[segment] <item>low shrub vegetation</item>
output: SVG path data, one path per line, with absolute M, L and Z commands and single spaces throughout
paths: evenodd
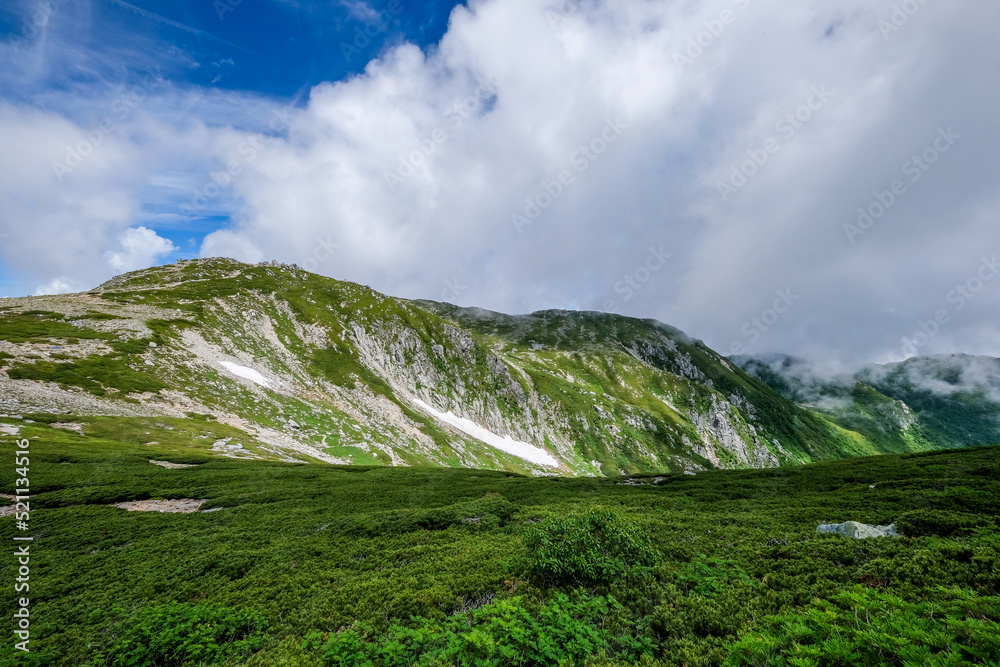
M 211 441 L 235 434 L 214 420 L 74 417 L 84 433 L 56 427 L 67 415 L 25 415 L 23 420 L 3 419 L 31 443 L 31 653 L 14 652 L 13 642 L 0 642 L 0 665 L 103 667 L 119 665 L 359 667 L 669 666 L 1000 665 L 1000 447 L 870 458 L 772 470 L 723 471 L 617 479 L 524 477 L 510 473 L 454 469 L 309 465 L 270 460 L 232 460 L 208 452 Z M 851 520 L 883 525 L 896 522 L 904 537 L 857 540 L 816 532 L 816 525 Z M 204 513 L 125 512 L 110 503 L 157 498 L 204 498 Z M 0 558 L 0 578 L 13 581 L 17 561 Z M 10 595 L 0 598 L 0 613 L 11 619 L 17 602 Z M 12 458 L 15 437 L 0 434 L 0 454 Z M 8 521 L 0 523 L 0 540 L 24 534 Z M 0 486 L 14 489 L 14 471 L 0 466 Z M 174 470 L 152 465 L 150 459 L 198 465 Z
M 174 604 L 138 609 L 112 629 L 113 644 L 104 657 L 104 663 L 112 667 L 187 667 L 193 665 L 213 665 L 252 655 L 260 648 L 267 622 L 258 614 L 207 605 Z
M 538 526 L 528 531 L 525 542 L 532 559 L 531 573 L 539 583 L 569 586 L 580 585 L 606 585 L 631 573 L 635 566 L 652 565 L 659 557 L 650 544 L 648 537 L 627 519 L 614 511 L 601 508 L 593 508 L 581 514 L 564 517 L 557 516 L 547 518 Z

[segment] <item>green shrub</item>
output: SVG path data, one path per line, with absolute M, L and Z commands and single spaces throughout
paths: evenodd
M 504 526 L 520 508 L 497 493 L 490 493 L 477 500 L 457 503 L 436 508 L 371 513 L 357 516 L 348 522 L 348 532 L 358 536 L 380 537 L 390 533 L 404 533 L 422 530 L 437 531 L 455 527 L 461 527 L 473 530 L 488 530 Z
M 908 537 L 916 537 L 932 535 L 944 537 L 970 534 L 976 529 L 996 525 L 992 517 L 942 510 L 918 510 L 902 515 L 896 523 L 898 530 Z
M 418 512 L 413 518 L 413 524 L 418 527 L 431 530 L 442 529 L 455 525 L 469 524 L 477 526 L 494 527 L 505 525 L 518 510 L 519 506 L 509 501 L 498 493 L 491 493 L 475 501 L 465 502 L 436 509 Z
M 519 597 L 498 601 L 467 613 L 454 615 L 443 622 L 417 617 L 410 628 L 395 624 L 386 633 L 376 636 L 369 625 L 359 624 L 350 630 L 332 634 L 323 645 L 320 633 L 309 635 L 304 646 L 319 651 L 328 667 L 432 667 L 440 665 L 474 665 L 478 667 L 579 664 L 587 657 L 598 653 L 634 658 L 644 653 L 652 654 L 651 643 L 636 638 L 630 625 L 621 623 L 625 610 L 613 597 L 568 596 L 561 593 L 546 604 L 538 605 Z
M 627 519 L 610 509 L 594 508 L 585 513 L 563 517 L 550 517 L 528 532 L 525 542 L 532 559 L 531 574 L 543 584 L 560 585 L 593 585 L 607 584 L 629 573 L 633 565 L 653 565 L 660 556 L 651 546 L 648 537 Z
M 942 589 L 943 601 L 909 603 L 889 593 L 857 586 L 826 601 L 814 601 L 810 607 L 781 616 L 771 616 L 766 619 L 767 629 L 744 638 L 734 646 L 725 664 L 732 667 L 749 666 L 783 667 L 812 666 L 816 667 L 858 665 L 941 665 L 998 664 L 1000 657 L 1000 598 L 978 596 L 973 592 Z
M 266 627 L 265 619 L 254 613 L 207 605 L 188 605 L 176 603 L 138 610 L 118 626 L 114 643 L 106 655 L 104 664 L 114 667 L 197 667 L 215 665 L 230 658 L 245 658 L 259 650 Z
M 685 570 L 679 574 L 678 578 L 692 593 L 706 597 L 713 597 L 724 592 L 736 581 L 746 585 L 753 585 L 757 582 L 752 582 L 745 572 L 732 560 L 699 556 L 691 562 Z

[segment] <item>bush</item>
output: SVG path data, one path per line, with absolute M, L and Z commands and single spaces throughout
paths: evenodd
M 744 638 L 734 645 L 725 665 L 734 667 L 765 665 L 769 667 L 865 665 L 937 665 L 1000 664 L 1000 635 L 997 624 L 1000 619 L 1000 597 L 980 597 L 968 591 L 943 591 L 943 601 L 910 603 L 885 592 L 858 586 L 827 601 L 815 601 L 806 609 L 766 618 L 767 630 Z
M 259 649 L 267 625 L 262 617 L 252 612 L 241 612 L 226 608 L 207 605 L 188 605 L 176 603 L 138 610 L 119 625 L 116 640 L 105 657 L 105 664 L 114 667 L 197 667 L 215 665 L 230 658 L 247 658 Z
M 628 574 L 634 565 L 654 565 L 661 555 L 651 547 L 648 537 L 630 522 L 611 510 L 595 508 L 583 514 L 549 518 L 527 533 L 525 544 L 532 558 L 531 574 L 543 584 L 558 585 L 602 585 Z
M 918 510 L 902 515 L 896 523 L 898 530 L 908 537 L 916 537 L 932 535 L 947 537 L 971 534 L 976 529 L 996 525 L 993 517 L 941 510 Z
M 456 665 L 474 665 L 484 667 L 581 664 L 586 657 L 599 653 L 633 659 L 644 652 L 652 654 L 651 642 L 635 638 L 634 628 L 620 622 L 625 610 L 613 597 L 568 596 L 561 593 L 545 604 L 537 605 L 518 597 L 499 601 L 467 613 L 455 615 L 443 621 L 415 617 L 410 628 L 395 624 L 384 634 L 376 636 L 370 625 L 360 624 L 352 629 L 330 635 L 324 645 L 321 633 L 308 636 L 303 648 L 318 651 L 328 667 L 386 667 Z
M 481 525 L 488 527 L 504 526 L 518 510 L 518 506 L 497 493 L 490 493 L 477 500 L 455 504 L 436 509 L 419 511 L 407 522 L 402 523 L 418 528 L 429 530 L 442 530 L 452 526 L 459 526 L 464 524 Z

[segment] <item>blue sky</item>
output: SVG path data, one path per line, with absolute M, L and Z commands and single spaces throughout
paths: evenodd
M 887 361 L 917 354 L 955 351 L 1000 356 L 1000 286 L 993 255 L 1000 252 L 1000 174 L 998 5 L 966 0 L 944 3 L 856 0 L 788 4 L 758 0 L 469 0 L 464 5 L 378 1 L 214 0 L 126 3 L 120 0 L 19 0 L 0 7 L 0 297 L 87 290 L 119 273 L 188 257 L 226 256 L 250 262 L 275 259 L 403 297 L 443 300 L 509 312 L 554 308 L 600 310 L 658 319 L 689 332 L 724 353 L 778 351 L 826 361 Z M 947 319 L 930 337 L 928 321 Z
M 97 124 L 112 108 L 80 104 L 81 98 L 105 101 L 130 86 L 143 85 L 152 72 L 166 80 L 155 88 L 169 87 L 186 94 L 191 104 L 178 109 L 176 115 L 198 112 L 198 98 L 212 91 L 223 96 L 210 123 L 255 129 L 259 118 L 241 118 L 240 101 L 247 94 L 262 96 L 277 103 L 300 106 L 315 84 L 346 79 L 363 71 L 366 64 L 386 49 L 406 41 L 428 50 L 444 35 L 454 2 L 304 2 L 276 0 L 192 0 L 151 2 L 147 0 L 51 0 L 47 3 L 28 2 L 8 3 L 0 7 L 0 35 L 7 35 L 6 52 L 21 57 L 43 39 L 48 42 L 43 63 L 23 58 L 24 70 L 0 75 L 0 95 L 9 102 L 54 109 L 85 127 Z M 196 217 L 177 217 L 177 192 L 153 186 L 146 188 L 138 221 L 178 248 L 157 258 L 159 263 L 198 256 L 203 237 L 231 222 L 226 206 Z M 15 285 L 19 282 L 9 266 L 0 257 L 0 284 Z
M 146 67 L 161 67 L 172 80 L 186 84 L 293 98 L 317 83 L 343 79 L 358 72 L 386 46 L 406 41 L 428 49 L 443 36 L 454 2 L 388 2 L 369 4 L 362 2 L 304 2 L 276 0 L 186 0 L 154 2 L 144 0 L 128 3 L 121 0 L 50 0 L 46 2 L 12 2 L 0 7 L 0 30 L 9 36 L 21 35 L 25 22 L 36 23 L 34 16 L 47 4 L 56 8 L 42 29 L 77 61 L 72 67 L 54 71 L 36 83 L 45 88 L 88 82 L 97 83 L 105 76 L 109 84 L 126 77 L 143 75 Z M 356 30 L 364 30 L 372 19 L 378 27 L 359 39 Z M 16 90 L 7 90 L 4 95 L 14 99 L 21 97 Z M 343 42 L 358 50 L 342 49 Z

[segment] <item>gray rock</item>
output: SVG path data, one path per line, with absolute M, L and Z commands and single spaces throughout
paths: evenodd
M 887 526 L 880 526 L 865 524 L 853 521 L 849 521 L 838 524 L 826 524 L 818 526 L 817 533 L 831 533 L 853 538 L 862 539 L 872 537 L 900 537 L 894 523 Z

